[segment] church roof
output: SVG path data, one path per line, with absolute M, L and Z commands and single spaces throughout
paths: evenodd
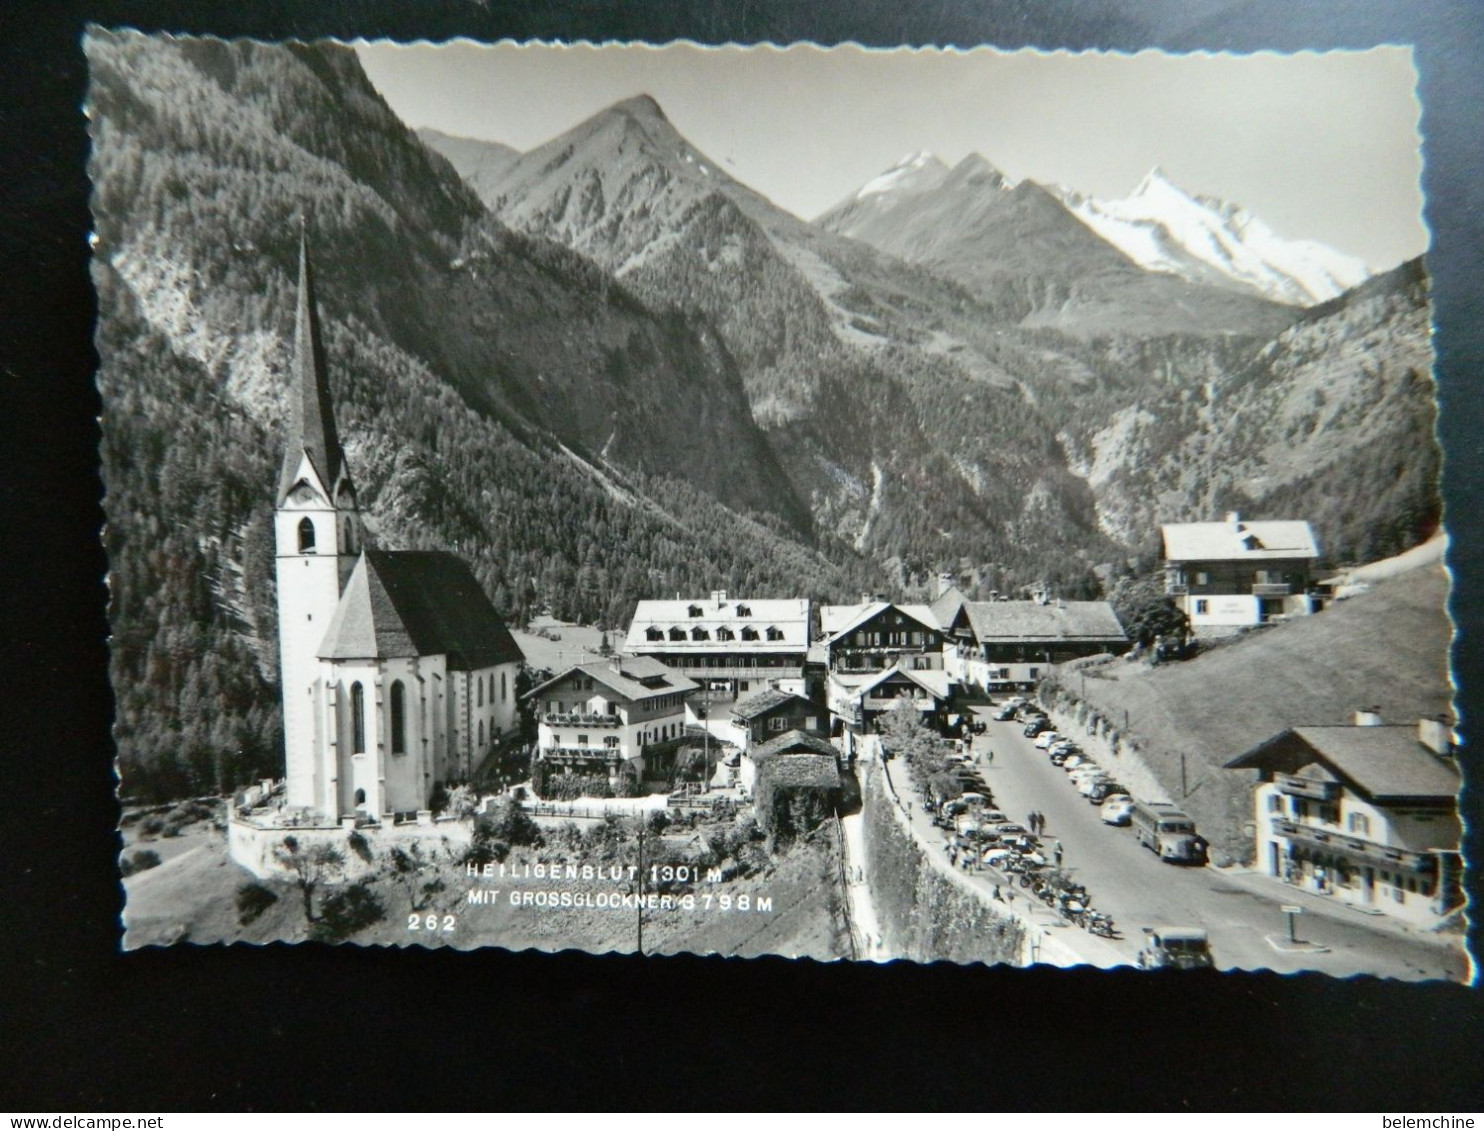
M 454 554 L 438 551 L 366 551 L 362 554 L 339 601 L 319 651 L 320 658 L 336 660 L 408 658 L 443 654 L 451 670 L 471 670 L 524 660 L 524 655 L 465 562 Z
M 309 258 L 307 235 L 301 235 L 297 315 L 289 395 L 290 423 L 280 476 L 278 496 L 280 503 L 294 487 L 302 460 L 306 455 L 332 500 L 339 481 L 348 474 L 334 419 L 328 383 L 326 362 L 318 311 L 313 288 L 313 273 Z

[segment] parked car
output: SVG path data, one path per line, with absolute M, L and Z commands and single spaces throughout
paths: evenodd
M 1050 721 L 1043 718 L 1039 718 L 1026 723 L 1022 733 L 1027 737 L 1033 737 L 1037 736 L 1043 732 L 1050 729 Z
M 970 725 L 971 732 L 975 735 L 981 735 L 985 733 L 988 725 L 981 719 L 976 718 Z
M 1096 782 L 1091 790 L 1087 792 L 1090 803 L 1100 805 L 1110 797 L 1117 795 L 1128 795 L 1128 788 L 1113 780 L 1104 779 Z
M 1007 721 L 1013 719 L 1016 714 L 1016 706 L 1007 703 L 999 708 L 993 716 L 996 721 Z
M 1081 751 L 1072 740 L 1063 737 L 1049 747 L 1047 752 L 1076 753 Z
M 1073 755 L 1063 752 L 1052 752 L 1049 756 L 1050 762 L 1055 766 L 1059 767 L 1063 766 L 1067 758 Z
M 1105 771 L 1100 770 L 1096 773 L 1087 775 L 1075 780 L 1076 787 L 1082 796 L 1090 798 L 1095 790 L 1100 786 L 1113 784 L 1110 777 Z
M 1084 754 L 1073 754 L 1068 756 L 1062 764 L 1062 768 L 1069 773 L 1074 769 L 1082 766 L 1095 765 L 1089 757 Z
M 1067 770 L 1069 779 L 1078 782 L 1090 775 L 1105 774 L 1104 770 L 1094 762 L 1090 760 L 1085 760 L 1080 764 Z
M 1130 824 L 1132 811 L 1134 803 L 1132 797 L 1126 794 L 1109 794 L 1101 804 L 1101 819 L 1103 823 L 1115 826 L 1126 826 Z
M 1140 968 L 1151 969 L 1163 968 L 1192 969 L 1210 967 L 1215 964 L 1210 949 L 1207 931 L 1191 927 L 1145 927 L 1144 931 L 1147 937 L 1145 946 L 1140 950 L 1137 960 Z
M 1047 750 L 1063 737 L 1053 730 L 1043 730 L 1036 735 L 1034 744 L 1038 749 Z

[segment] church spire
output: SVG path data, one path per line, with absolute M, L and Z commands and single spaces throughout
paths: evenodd
M 279 501 L 283 500 L 295 485 L 302 460 L 307 455 L 325 490 L 333 496 L 341 479 L 348 477 L 335 423 L 328 385 L 327 370 L 318 311 L 313 292 L 313 274 L 309 257 L 307 228 L 301 218 L 301 239 L 294 353 L 291 368 L 289 429 L 279 487 Z

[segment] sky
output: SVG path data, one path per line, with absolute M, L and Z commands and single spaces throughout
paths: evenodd
M 802 218 L 813 219 L 911 152 L 930 150 L 950 165 L 976 151 L 1011 178 L 1062 184 L 1102 199 L 1122 199 L 1156 165 L 1181 189 L 1238 203 L 1286 238 L 1319 240 L 1382 271 L 1425 251 L 1415 70 L 1410 48 L 1386 47 L 1360 52 L 1236 55 L 1115 54 L 817 48 L 514 44 L 478 45 L 466 41 L 443 45 L 357 44 L 366 74 L 406 124 L 531 149 L 621 99 L 645 92 L 655 97 L 676 129 L 723 170 Z

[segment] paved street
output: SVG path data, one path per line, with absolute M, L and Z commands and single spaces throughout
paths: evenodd
M 1061 842 L 1065 869 L 1087 886 L 1093 906 L 1114 916 L 1124 938 L 1114 945 L 1132 963 L 1142 941 L 1141 927 L 1160 925 L 1200 926 L 1209 930 L 1216 963 L 1223 968 L 1321 971 L 1339 976 L 1362 973 L 1409 979 L 1464 977 L 1468 966 L 1457 948 L 1407 935 L 1320 896 L 1309 896 L 1254 874 L 1227 875 L 1214 868 L 1168 865 L 1137 843 L 1132 829 L 1103 825 L 1098 811 L 1030 739 L 1023 737 L 1019 723 L 993 721 L 990 707 L 974 707 L 974 712 L 987 723 L 986 734 L 975 739 L 974 752 L 994 751 L 994 761 L 979 766 L 999 808 L 1022 823 L 1033 808 L 1046 814 L 1045 843 Z M 1289 946 L 1281 903 L 1306 906 L 1297 930 L 1300 939 L 1329 949 Z

